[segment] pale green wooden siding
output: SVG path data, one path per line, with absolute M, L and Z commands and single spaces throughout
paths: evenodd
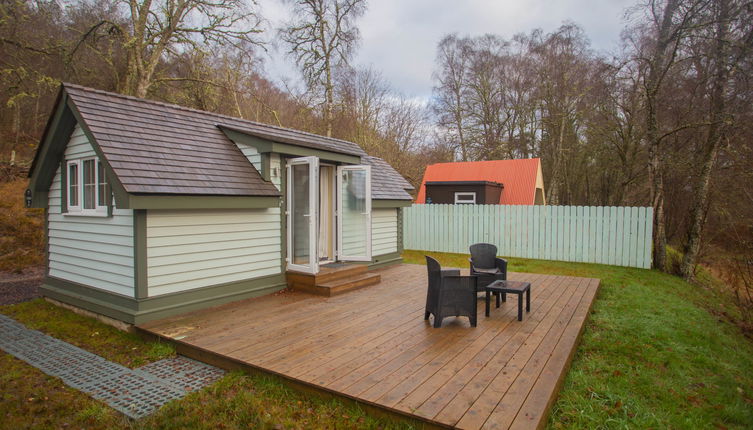
M 154 296 L 281 273 L 281 232 L 280 213 L 278 208 L 265 209 L 213 210 L 151 210 L 147 212 L 147 252 L 148 296 Z
M 261 155 L 255 147 L 248 145 L 243 143 L 235 142 L 238 147 L 241 151 L 246 157 L 254 166 L 258 172 L 262 172 L 261 161 Z
M 398 248 L 398 241 L 397 208 L 379 208 L 377 209 L 372 209 L 372 256 L 382 255 L 397 252 Z
M 468 245 L 479 242 L 488 242 L 497 245 L 500 255 L 526 258 L 596 263 L 645 268 L 649 268 L 651 263 L 652 223 L 653 213 L 649 207 L 526 206 L 477 205 L 414 205 L 403 210 L 404 224 L 404 249 L 458 253 L 468 253 Z
M 49 240 L 49 276 L 128 296 L 134 298 L 133 233 L 133 215 L 132 210 L 114 208 L 112 217 L 77 216 L 61 214 L 61 173 L 58 167 L 49 192 L 49 210 L 48 214 Z M 66 160 L 91 157 L 97 155 L 81 129 L 77 124 L 65 151 Z
M 277 173 L 276 177 L 273 172 L 271 176 L 271 181 L 276 187 L 280 191 L 282 191 L 281 187 L 282 173 L 281 162 L 281 158 L 279 154 L 274 153 L 270 155 L 270 168 L 274 173 L 275 169 Z M 260 160 L 259 165 L 260 167 Z

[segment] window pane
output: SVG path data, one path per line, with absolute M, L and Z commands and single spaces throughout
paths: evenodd
M 103 163 L 97 163 L 98 167 L 98 174 L 97 178 L 98 182 L 97 205 L 100 206 L 107 206 L 107 183 Z
M 342 219 L 342 254 L 351 257 L 355 257 L 366 256 L 368 252 L 367 247 L 367 239 L 369 232 L 369 217 L 366 211 L 366 206 L 367 182 L 368 176 L 366 170 L 347 170 L 343 172 L 342 185 L 342 209 L 341 213 Z
M 95 165 L 95 160 L 91 159 L 89 160 L 84 160 L 83 165 L 83 209 L 95 209 L 96 176 Z
M 68 179 L 69 186 L 68 190 L 69 200 L 69 206 L 74 207 L 79 205 L 78 190 L 78 164 L 69 164 Z
M 294 164 L 292 167 L 292 183 L 293 191 L 290 206 L 292 214 L 292 263 L 300 265 L 310 265 L 310 218 L 312 215 L 310 205 L 310 192 L 309 183 L 310 179 L 309 164 Z
M 475 204 L 476 200 L 476 196 L 475 192 L 455 192 L 455 204 Z

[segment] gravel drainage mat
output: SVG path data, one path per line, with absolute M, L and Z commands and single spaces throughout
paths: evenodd
M 60 377 L 64 383 L 108 404 L 115 409 L 134 419 L 141 418 L 150 414 L 169 401 L 181 398 L 187 394 L 210 384 L 218 379 L 224 374 L 223 370 L 180 356 L 161 360 L 136 369 L 131 369 L 105 359 L 75 346 L 26 327 L 5 315 L 0 314 L 0 349 L 37 368 L 49 375 Z

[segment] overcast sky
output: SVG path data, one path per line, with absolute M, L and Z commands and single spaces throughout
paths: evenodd
M 594 50 L 609 52 L 617 48 L 626 8 L 636 4 L 635 0 L 370 0 L 366 14 L 357 21 L 362 39 L 353 62 L 355 66 L 370 66 L 381 72 L 394 89 L 408 97 L 426 101 L 431 97 L 432 75 L 437 44 L 444 35 L 451 33 L 474 36 L 492 32 L 507 38 L 517 33 L 527 33 L 536 28 L 549 32 L 554 30 L 564 22 L 571 21 L 581 26 L 591 41 Z M 270 57 L 266 62 L 266 70 L 270 78 L 277 82 L 287 79 L 300 82 L 292 59 L 284 56 L 285 46 L 270 49 Z M 272 28 L 279 27 L 286 19 L 290 6 L 279 0 L 259 0 L 263 16 L 269 20 Z M 270 31 L 266 37 L 274 37 L 274 32 Z

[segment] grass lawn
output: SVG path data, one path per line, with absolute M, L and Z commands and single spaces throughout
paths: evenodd
M 734 310 L 713 285 L 705 288 L 690 285 L 678 278 L 654 271 L 610 266 L 534 260 L 510 259 L 510 270 L 602 278 L 601 289 L 590 316 L 581 343 L 549 422 L 549 428 L 753 428 L 753 343 L 724 317 Z M 413 423 L 376 419 L 353 405 L 287 388 L 278 378 L 231 373 L 213 385 L 163 407 L 158 413 L 138 422 L 130 422 L 111 409 L 6 354 L 0 352 L 0 428 L 134 428 L 138 429 L 221 428 L 411 428 Z M 40 300 L 1 307 L 0 311 L 32 327 L 133 368 L 173 354 L 172 349 L 162 344 L 147 343 L 136 337 Z M 445 266 L 467 267 L 467 255 L 430 253 Z M 407 263 L 424 264 L 423 253 L 408 251 L 403 254 Z
M 549 421 L 549 428 L 721 428 L 753 428 L 753 343 L 723 317 L 735 310 L 711 282 L 707 287 L 693 286 L 676 277 L 649 270 L 600 265 L 510 258 L 510 271 L 555 274 L 601 278 L 601 287 L 575 357 Z M 467 255 L 428 253 L 447 267 L 467 267 Z M 403 258 L 409 263 L 424 264 L 424 252 L 406 251 Z

